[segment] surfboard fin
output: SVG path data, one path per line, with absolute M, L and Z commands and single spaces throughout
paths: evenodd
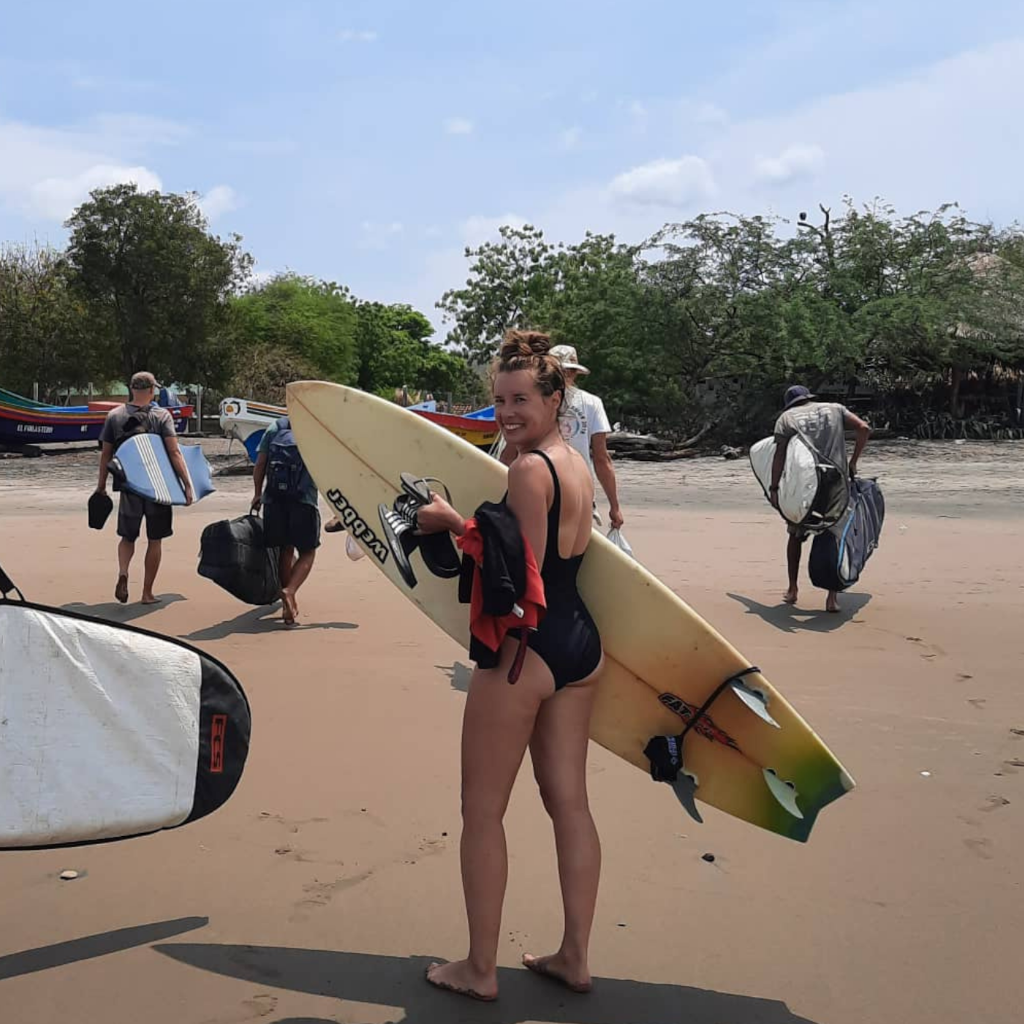
M 767 710 L 767 700 L 761 693 L 737 681 L 732 681 L 730 685 L 731 690 L 748 709 L 768 724 L 776 728 L 781 728 Z
M 702 825 L 704 821 L 696 806 L 695 795 L 699 785 L 699 778 L 694 774 L 683 769 L 679 774 L 675 782 L 671 784 L 672 791 L 679 803 L 691 818 Z
M 797 793 L 793 783 L 782 781 L 772 769 L 767 768 L 762 770 L 767 785 L 774 798 L 791 815 L 802 820 L 804 816 L 797 803 Z

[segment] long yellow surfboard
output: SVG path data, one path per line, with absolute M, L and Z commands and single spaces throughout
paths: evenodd
M 691 814 L 697 814 L 693 798 L 779 835 L 806 842 L 819 810 L 854 787 L 853 779 L 805 721 L 753 665 L 652 573 L 595 531 L 579 574 L 580 591 L 599 628 L 607 664 L 598 687 L 591 727 L 592 739 L 650 776 L 650 762 L 643 751 L 654 736 L 678 736 L 692 723 L 682 744 L 683 771 L 672 787 Z M 401 490 L 401 472 L 444 480 L 459 512 L 469 518 L 483 500 L 499 501 L 505 490 L 507 468 L 468 442 L 419 416 L 376 396 L 337 384 L 303 380 L 287 386 L 288 415 L 303 458 L 320 492 L 365 552 L 400 591 L 458 643 L 469 649 L 469 606 L 458 602 L 458 580 L 437 578 L 426 569 L 418 552 L 411 556 L 418 584 L 411 589 L 401 578 L 380 527 L 378 504 L 391 505 Z

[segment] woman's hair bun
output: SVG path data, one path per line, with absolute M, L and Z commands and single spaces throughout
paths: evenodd
M 550 350 L 551 344 L 549 335 L 538 331 L 513 329 L 506 332 L 499 349 L 498 357 L 500 362 L 507 362 L 519 358 L 527 358 L 546 355 Z

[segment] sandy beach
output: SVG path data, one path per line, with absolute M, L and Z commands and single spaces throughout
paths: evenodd
M 5 1024 L 364 1024 L 480 1021 L 498 1024 L 1011 1024 L 1024 1016 L 1019 940 L 1024 928 L 1024 702 L 1020 666 L 1024 609 L 1024 444 L 886 442 L 868 446 L 860 470 L 881 480 L 888 506 L 882 545 L 835 617 L 805 577 L 798 609 L 783 607 L 785 528 L 763 498 L 745 461 L 617 462 L 626 534 L 638 558 L 765 671 L 849 769 L 859 786 L 823 812 L 807 845 L 781 840 L 702 805 L 703 825 L 687 817 L 669 791 L 593 744 L 589 758 L 591 800 L 603 843 L 604 867 L 592 948 L 593 993 L 575 997 L 520 968 L 521 952 L 548 953 L 560 936 L 561 918 L 551 829 L 525 765 L 507 817 L 511 870 L 501 950 L 501 998 L 487 1007 L 436 991 L 422 980 L 427 962 L 464 955 L 465 931 L 458 865 L 460 720 L 469 658 L 365 560 L 345 558 L 343 535 L 325 535 L 312 576 L 300 595 L 301 627 L 285 631 L 278 610 L 246 607 L 196 573 L 199 534 L 206 523 L 246 512 L 252 484 L 246 476 L 218 476 L 216 494 L 177 515 L 158 582 L 159 606 L 140 606 L 141 550 L 133 567 L 130 604 L 117 605 L 114 521 L 101 533 L 86 528 L 85 502 L 95 479 L 96 451 L 0 461 L 0 563 L 30 599 L 133 623 L 194 643 L 230 665 L 253 703 L 252 748 L 241 786 L 223 809 L 187 827 L 133 840 L 69 850 L 0 853 L 0 1023 Z M 228 463 L 225 441 L 203 441 L 215 467 Z

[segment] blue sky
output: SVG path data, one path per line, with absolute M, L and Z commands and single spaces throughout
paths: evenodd
M 182 1 L 156 9 L 136 2 L 37 2 L 6 12 L 0 32 L 0 240 L 64 242 L 62 221 L 93 187 L 119 180 L 200 194 L 215 233 L 239 232 L 263 274 L 287 269 L 344 282 L 363 298 L 412 302 L 444 330 L 435 300 L 467 277 L 463 247 L 492 237 L 501 222 L 533 222 L 553 240 L 576 241 L 588 229 L 638 241 L 664 223 L 715 210 L 794 214 L 851 194 L 859 202 L 881 194 L 906 213 L 958 199 L 970 215 L 1006 223 L 1021 218 L 1024 174 L 1024 5 L 1018 0 L 929 0 L 692 3 L 685 0 L 526 0 L 490 3 Z

